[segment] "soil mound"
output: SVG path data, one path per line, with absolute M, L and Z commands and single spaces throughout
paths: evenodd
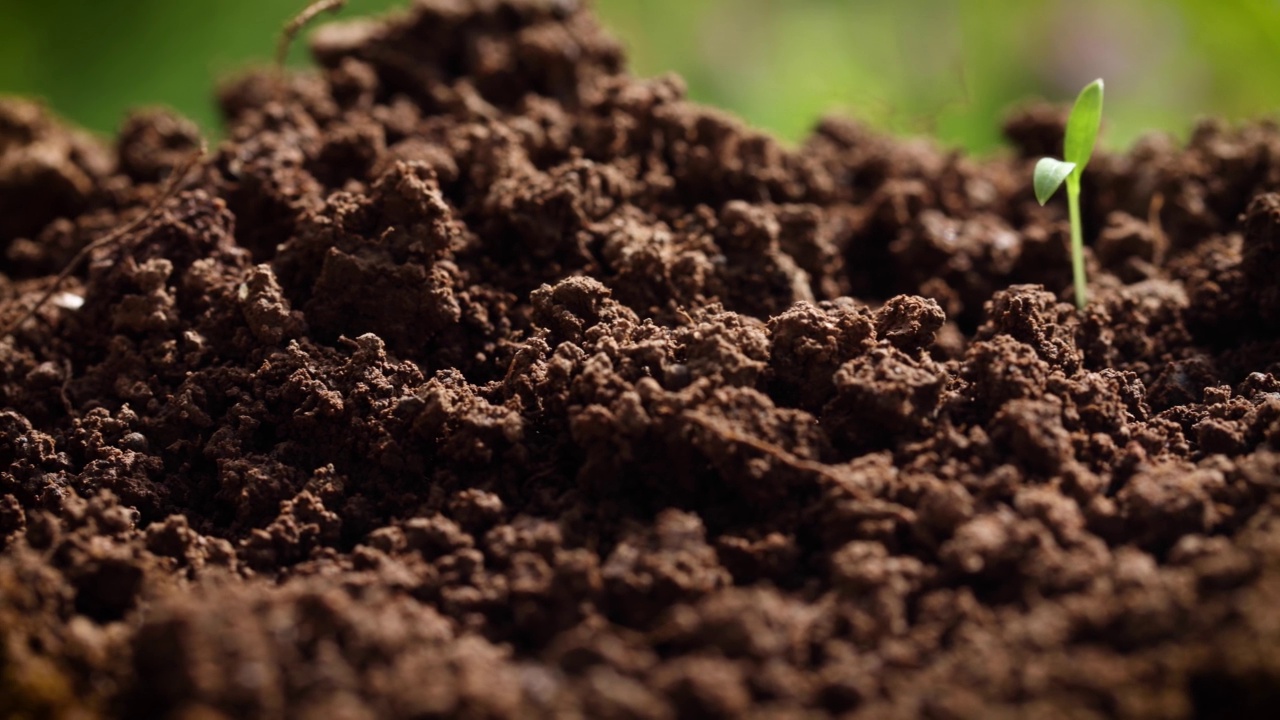
M 0 347 L 0 709 L 4 717 L 317 718 L 1156 718 L 1273 717 L 1280 691 L 1280 139 L 1276 126 L 1201 124 L 1185 148 L 1158 137 L 1094 161 L 1083 191 L 1093 302 L 1083 314 L 1072 309 L 1064 208 L 1035 204 L 1030 181 L 1033 156 L 1059 143 L 1063 114 L 1040 106 L 1015 113 L 1006 126 L 1015 154 L 982 161 L 829 119 L 796 149 L 686 99 L 680 79 L 628 76 L 621 48 L 576 0 L 421 0 L 399 17 L 326 26 L 314 38 L 317 73 L 248 75 L 221 90 L 228 136 L 135 231 L 104 247 Z M 202 138 L 190 122 L 161 110 L 136 113 L 109 147 L 62 126 L 31 102 L 0 101 L 0 320 L 16 321 L 82 247 L 141 216 Z

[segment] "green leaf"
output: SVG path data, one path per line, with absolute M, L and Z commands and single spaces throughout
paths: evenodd
M 1092 155 L 1101 122 L 1103 99 L 1103 81 L 1099 79 L 1082 89 L 1068 118 L 1064 146 L 1064 159 L 1076 165 L 1079 172 L 1083 172 Z
M 1041 205 L 1045 204 L 1077 166 L 1075 163 L 1061 161 L 1054 158 L 1047 157 L 1041 159 L 1035 166 L 1033 184 L 1037 200 Z

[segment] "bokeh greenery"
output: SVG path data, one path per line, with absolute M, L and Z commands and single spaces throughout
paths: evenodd
M 1235 119 L 1269 113 L 1280 105 L 1280 0 L 596 0 L 604 23 L 628 44 L 636 73 L 678 72 L 686 78 L 693 98 L 732 110 L 752 123 L 798 141 L 822 113 L 842 112 L 900 133 L 934 135 L 944 142 L 983 151 L 999 146 L 999 122 L 1009 106 L 1035 96 L 1066 102 L 1088 81 L 1100 75 L 1107 80 L 1107 145 L 1119 148 L 1150 128 L 1184 134 L 1198 116 L 1213 114 Z M 215 79 L 271 57 L 278 28 L 305 2 L 297 0 L 0 0 L 0 92 L 41 96 L 64 115 L 95 130 L 111 132 L 131 106 L 162 104 L 174 106 L 216 132 L 217 118 L 210 96 Z M 344 15 L 378 13 L 409 0 L 352 0 Z M 306 63 L 305 51 L 297 47 L 292 62 Z

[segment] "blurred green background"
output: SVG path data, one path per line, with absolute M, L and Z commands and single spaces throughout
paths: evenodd
M 1238 118 L 1269 113 L 1280 104 L 1280 0 L 596 0 L 599 15 L 630 48 L 633 71 L 647 75 L 672 70 L 685 76 L 693 98 L 732 110 L 756 125 L 798 141 L 822 113 L 842 112 L 903 134 L 926 134 L 979 152 L 999 147 L 999 122 L 1010 105 L 1037 96 L 1068 103 L 1085 83 L 1099 75 L 1107 80 L 1106 143 L 1122 148 L 1144 130 L 1160 128 L 1183 136 L 1196 117 L 1209 114 Z M 305 3 L 297 0 L 0 0 L 0 92 L 40 96 L 64 115 L 97 131 L 116 129 L 128 107 L 155 104 L 172 105 L 216 132 L 211 86 L 216 78 L 271 57 L 278 28 Z M 352 0 L 344 16 L 376 13 L 409 0 Z M 305 50 L 296 47 L 293 62 L 306 63 Z

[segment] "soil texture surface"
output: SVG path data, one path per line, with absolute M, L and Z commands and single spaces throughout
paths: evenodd
M 226 137 L 182 177 L 171 177 L 203 142 L 191 122 L 162 110 L 135 113 L 112 142 L 78 133 L 27 100 L 0 100 L 0 324 L 16 323 L 82 248 L 133 221 L 137 229 L 95 249 L 38 312 L 0 342 L 0 717 L 173 719 L 574 718 L 673 720 L 688 718 L 1274 718 L 1280 706 L 1280 135 L 1275 125 L 1202 123 L 1186 145 L 1156 135 L 1123 154 L 1099 154 L 1083 178 L 1091 301 L 1082 313 L 1073 308 L 1065 205 L 1037 206 L 1030 184 L 1035 157 L 1060 150 L 1063 109 L 1034 105 L 1008 116 L 1009 153 L 982 160 L 827 119 L 797 148 L 687 99 L 680 79 L 629 76 L 622 48 L 576 0 L 420 0 L 398 16 L 322 26 L 312 39 L 317 71 L 249 74 L 221 88 Z

